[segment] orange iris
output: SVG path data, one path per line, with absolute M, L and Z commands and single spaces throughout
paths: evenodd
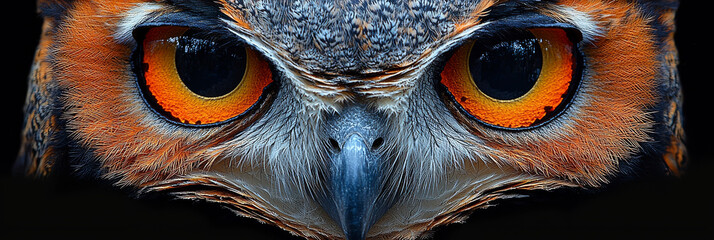
M 245 57 L 240 62 L 221 61 L 220 67 L 233 68 L 241 68 L 243 76 L 227 76 L 241 79 L 228 79 L 235 83 L 232 89 L 228 89 L 225 94 L 218 96 L 204 96 L 196 93 L 185 84 L 179 69 L 182 65 L 177 63 L 177 51 L 191 50 L 192 46 L 180 46 L 179 38 L 184 36 L 189 29 L 185 27 L 164 26 L 151 28 L 146 34 L 143 43 L 143 67 L 146 89 L 154 98 L 156 103 L 164 113 L 181 122 L 189 124 L 210 124 L 228 120 L 245 112 L 258 102 L 264 90 L 272 81 L 272 75 L 269 65 L 260 55 L 250 48 L 245 47 Z M 207 79 L 208 84 L 213 79 Z
M 573 52 L 573 45 L 564 30 L 552 28 L 538 28 L 529 30 L 538 42 L 542 58 L 542 65 L 537 79 L 532 87 L 524 94 L 513 99 L 503 100 L 492 97 L 484 93 L 475 82 L 469 67 L 470 55 L 475 44 L 480 44 L 477 40 L 466 44 L 458 49 L 446 64 L 445 68 L 441 74 L 441 82 L 450 92 L 458 104 L 470 114 L 481 121 L 492 125 L 509 128 L 520 128 L 533 126 L 544 119 L 563 103 L 571 84 L 575 60 Z

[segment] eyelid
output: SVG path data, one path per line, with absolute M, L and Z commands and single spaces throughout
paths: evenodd
M 202 35 L 210 36 L 213 38 L 224 40 L 228 42 L 233 42 L 247 46 L 250 46 L 247 41 L 232 33 L 228 29 L 226 24 L 218 18 L 208 18 L 194 13 L 183 11 L 178 11 L 174 12 L 164 13 L 155 17 L 151 17 L 133 27 L 131 34 L 133 38 L 136 42 L 141 42 L 146 32 L 150 29 L 158 27 L 172 26 L 177 27 L 185 27 L 202 33 Z
M 187 12 L 183 11 L 177 11 L 175 12 L 163 13 L 155 17 L 148 18 L 147 20 L 135 25 L 135 29 L 145 28 L 146 27 L 169 26 L 181 26 L 193 28 L 203 29 L 207 29 L 216 28 L 221 25 L 221 21 L 218 19 L 212 19 L 201 16 Z
M 566 31 L 571 41 L 576 44 L 583 40 L 583 35 L 580 29 L 573 24 L 561 22 L 551 17 L 533 12 L 529 12 L 527 13 L 493 19 L 485 18 L 484 24 L 479 24 L 479 29 L 470 34 L 466 39 L 464 43 L 474 40 L 487 39 L 497 39 L 502 37 L 506 33 L 517 31 L 522 31 L 535 28 L 558 28 Z M 458 48 L 462 44 L 458 44 L 454 49 Z

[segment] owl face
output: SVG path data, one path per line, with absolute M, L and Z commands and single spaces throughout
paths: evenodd
M 672 41 L 675 1 L 630 2 L 626 1 L 498 1 L 484 0 L 445 2 L 417 1 L 311 1 L 301 2 L 249 1 L 46 1 L 38 1 L 46 23 L 30 81 L 24 143 L 19 158 L 26 174 L 43 175 L 58 171 L 60 165 L 69 166 L 72 173 L 110 180 L 118 186 L 223 204 L 238 214 L 270 223 L 305 238 L 415 238 L 435 227 L 465 219 L 473 210 L 493 204 L 495 200 L 514 196 L 515 191 L 569 187 L 595 188 L 649 165 L 663 174 L 678 174 L 684 154 L 680 116 L 680 93 L 676 70 L 676 50 Z

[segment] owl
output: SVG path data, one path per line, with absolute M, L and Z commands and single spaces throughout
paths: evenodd
M 647 175 L 681 175 L 686 160 L 676 48 L 673 39 L 676 1 L 558 0 L 507 0 L 407 1 L 379 0 L 326 1 L 190 0 L 39 0 L 37 5 L 44 22 L 29 81 L 22 143 L 14 171 L 29 176 L 70 175 L 109 183 L 142 196 L 150 193 L 217 204 L 240 216 L 256 219 L 308 239 L 417 239 L 440 226 L 460 222 L 479 210 L 529 193 L 565 189 L 597 189 L 617 180 Z

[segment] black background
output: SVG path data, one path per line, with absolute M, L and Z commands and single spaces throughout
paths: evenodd
M 714 236 L 713 162 L 714 154 L 711 137 L 712 96 L 711 23 L 706 8 L 690 0 L 681 3 L 677 18 L 676 42 L 680 55 L 680 74 L 684 91 L 685 128 L 687 132 L 690 168 L 686 176 L 676 179 L 658 179 L 617 185 L 596 194 L 555 194 L 549 199 L 506 202 L 499 206 L 475 212 L 464 224 L 454 224 L 441 228 L 432 236 L 436 239 L 536 237 L 577 238 L 673 237 L 684 238 Z M 18 151 L 27 78 L 40 31 L 41 21 L 36 15 L 33 1 L 14 1 L 4 14 L 3 48 L 4 72 L 2 93 L 3 127 L 2 176 L 1 204 L 2 224 L 1 235 L 26 238 L 38 238 L 42 236 L 65 236 L 122 237 L 173 236 L 182 238 L 191 236 L 278 239 L 291 238 L 286 232 L 251 219 L 235 217 L 229 211 L 197 202 L 181 201 L 167 201 L 161 198 L 135 199 L 129 194 L 104 185 L 68 178 L 54 178 L 39 182 L 10 176 L 10 168 Z

